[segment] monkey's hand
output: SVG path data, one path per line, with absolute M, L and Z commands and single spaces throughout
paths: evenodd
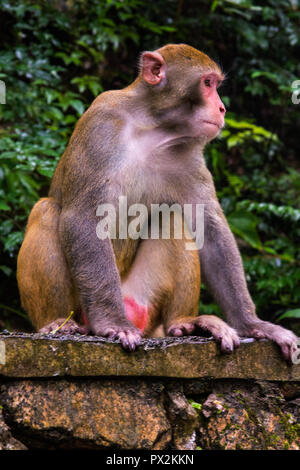
M 223 321 L 222 319 L 212 315 L 202 315 L 198 317 L 188 317 L 177 320 L 167 329 L 167 334 L 171 336 L 181 336 L 195 334 L 201 336 L 201 334 L 207 336 L 207 332 L 211 334 L 216 341 L 220 344 L 222 353 L 231 353 L 234 349 L 239 347 L 240 341 L 237 332 Z
M 275 325 L 269 322 L 263 321 L 258 319 L 248 324 L 250 325 L 245 325 L 238 329 L 238 331 L 241 336 L 252 337 L 256 339 L 269 339 L 273 341 L 278 344 L 281 349 L 282 353 L 284 357 L 289 363 L 293 363 L 293 357 L 298 348 L 297 349 L 297 345 L 298 339 L 294 333 L 278 325 Z
M 132 325 L 124 326 L 115 326 L 111 325 L 106 327 L 97 326 L 92 329 L 94 334 L 97 336 L 103 336 L 113 340 L 119 340 L 121 343 L 123 348 L 128 350 L 133 351 L 140 345 L 141 341 L 141 331 L 136 328 Z

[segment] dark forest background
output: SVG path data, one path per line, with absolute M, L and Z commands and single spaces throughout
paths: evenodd
M 17 254 L 21 243 L 28 214 L 39 197 L 46 195 L 54 168 L 65 147 L 76 122 L 97 94 L 104 90 L 124 87 L 132 81 L 137 72 L 137 60 L 142 50 L 153 50 L 167 43 L 187 43 L 207 53 L 220 64 L 228 77 L 220 92 L 227 109 L 227 125 L 220 138 L 206 148 L 207 163 L 213 174 L 220 201 L 241 249 L 248 283 L 260 317 L 279 322 L 300 334 L 300 224 L 300 123 L 299 104 L 292 104 L 293 82 L 300 79 L 300 10 L 298 0 L 200 0 L 94 0 L 20 1 L 0 0 L 0 78 L 7 86 L 6 104 L 0 104 L 0 328 L 30 330 L 30 323 L 20 305 L 15 275 Z M 219 313 L 218 308 L 204 287 L 199 310 L 203 313 Z

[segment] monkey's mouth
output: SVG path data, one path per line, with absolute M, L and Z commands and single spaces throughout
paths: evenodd
M 221 129 L 223 126 L 220 125 L 215 122 L 206 120 L 203 120 L 204 123 L 210 124 L 215 126 L 219 129 Z

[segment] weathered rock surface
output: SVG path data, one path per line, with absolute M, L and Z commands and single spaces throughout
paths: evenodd
M 104 448 L 115 447 L 125 449 L 162 449 L 171 442 L 171 429 L 163 404 L 162 386 L 157 386 L 140 381 L 128 381 L 104 379 L 100 381 L 81 380 L 70 382 L 65 380 L 33 381 L 27 380 L 8 383 L 2 396 L 2 401 L 8 421 L 16 430 L 23 442 L 39 447 L 68 448 Z
M 268 341 L 255 341 L 251 339 L 242 340 L 240 348 L 230 355 L 221 354 L 219 347 L 212 339 L 195 337 L 152 339 L 143 341 L 142 345 L 132 354 L 125 351 L 115 342 L 92 336 L 75 336 L 51 337 L 51 335 L 32 334 L 22 334 L 8 335 L 0 334 L 0 344 L 5 344 L 5 364 L 0 364 L 0 374 L 9 377 L 38 377 L 71 376 L 79 377 L 90 376 L 131 376 L 154 377 L 199 378 L 213 377 L 217 379 L 226 378 L 234 378 L 287 381 L 292 380 L 300 380 L 300 364 L 291 366 L 284 362 L 278 346 Z
M 54 338 L 48 336 L 21 334 L 10 335 L 0 334 L 0 449 L 75 448 L 98 449 L 149 449 L 153 450 L 182 449 L 300 449 L 300 365 L 286 365 L 277 346 L 269 342 L 244 341 L 239 350 L 230 355 L 221 355 L 218 346 L 211 340 L 202 338 L 166 339 L 145 341 L 135 353 L 126 353 L 119 344 L 92 337 Z
M 202 448 L 240 450 L 257 450 L 266 449 L 270 450 L 281 449 L 287 449 L 300 450 L 300 397 L 290 401 L 284 397 L 284 389 L 277 383 L 258 382 L 250 385 L 243 383 L 235 384 L 231 383 L 215 384 L 213 391 L 203 402 L 199 431 L 199 443 Z M 300 396 L 300 386 L 294 384 L 295 396 Z
M 2 408 L 1 410 L 0 408 L 0 450 L 27 450 L 27 447 L 22 443 L 15 439 L 12 435 L 9 428 L 5 422 L 3 418 Z

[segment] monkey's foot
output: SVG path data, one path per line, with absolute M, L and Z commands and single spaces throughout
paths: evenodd
M 123 348 L 128 350 L 133 351 L 140 345 L 141 341 L 141 332 L 133 327 L 123 327 L 111 326 L 104 328 L 95 328 L 93 332 L 96 336 L 103 336 L 113 340 L 119 340 Z
M 167 334 L 171 336 L 181 336 L 194 334 L 201 336 L 201 334 L 209 332 L 218 343 L 220 343 L 222 353 L 231 353 L 234 349 L 239 347 L 240 343 L 240 340 L 236 331 L 228 325 L 221 319 L 212 315 L 202 315 L 198 317 L 188 317 L 184 318 L 170 326 L 167 331 Z
M 252 337 L 256 339 L 269 339 L 273 341 L 278 344 L 281 349 L 282 353 L 284 357 L 289 363 L 293 363 L 293 357 L 296 352 L 298 348 L 297 344 L 299 340 L 294 333 L 278 325 L 275 325 L 269 322 L 258 320 L 253 323 L 253 324 L 242 327 L 239 331 L 241 336 Z
M 51 333 L 57 335 L 72 335 L 78 333 L 83 335 L 87 335 L 89 331 L 89 329 L 85 326 L 80 325 L 75 322 L 75 321 L 71 319 L 69 320 L 63 325 L 66 319 L 64 318 L 60 318 L 50 323 L 39 330 L 40 333 L 49 334 Z

